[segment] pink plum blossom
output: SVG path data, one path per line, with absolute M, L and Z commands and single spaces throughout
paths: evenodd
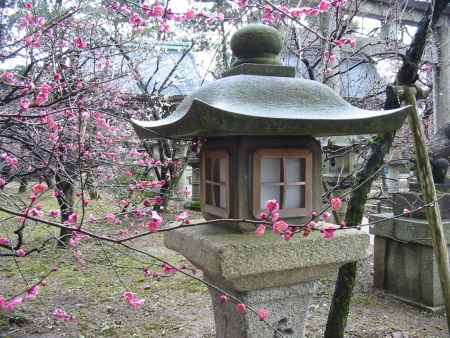
M 21 98 L 19 102 L 20 107 L 25 111 L 29 110 L 30 105 L 30 101 L 26 98 Z
M 350 38 L 349 40 L 348 38 L 348 43 L 352 48 L 356 48 L 356 39 L 352 38 Z
M 12 313 L 15 311 L 16 307 L 22 304 L 23 302 L 23 298 L 21 297 L 15 297 L 10 301 L 5 304 L 5 309 L 8 313 Z
M 269 5 L 265 5 L 263 11 L 263 22 L 267 24 L 271 24 L 275 22 L 275 16 L 273 15 L 273 11 L 271 6 Z
M 264 321 L 268 320 L 269 314 L 269 310 L 265 308 L 262 308 L 257 311 L 258 318 L 259 316 L 260 321 Z
M 187 221 L 187 219 L 191 216 L 189 212 L 185 211 L 183 211 L 183 212 L 176 216 L 176 221 L 180 222 L 184 222 L 183 223 Z
M 68 223 L 72 225 L 75 225 L 77 222 L 78 217 L 76 213 L 71 213 L 68 218 Z
M 39 195 L 47 191 L 48 189 L 48 188 L 47 184 L 43 183 L 40 183 L 33 185 L 32 190 L 34 194 Z
M 165 9 L 163 5 L 158 3 L 159 4 L 155 4 L 152 9 L 152 16 L 157 17 L 162 17 L 164 15 Z
M 237 0 L 239 8 L 241 9 L 248 6 L 248 0 Z
M 260 237 L 264 236 L 266 230 L 266 226 L 264 224 L 260 224 L 257 228 L 255 232 L 258 237 Z
M 167 21 L 165 21 L 160 24 L 159 31 L 162 33 L 167 33 L 171 32 L 171 28 Z
M 126 291 L 122 296 L 125 302 L 127 302 L 133 310 L 137 310 L 141 308 L 143 305 L 145 301 L 146 300 L 138 298 L 136 294 L 130 291 Z
M 152 271 L 148 268 L 146 267 L 142 270 L 144 270 L 144 276 L 147 277 L 158 277 L 160 276 L 158 272 Z
M 39 293 L 40 289 L 40 285 L 36 285 L 34 286 L 28 290 L 26 294 L 25 299 L 31 301 L 36 299 Z
M 0 189 L 2 189 L 6 186 L 7 182 L 6 180 L 0 177 Z
M 309 9 L 305 9 L 305 14 L 308 16 L 318 16 L 320 14 L 320 10 L 317 8 L 307 8 Z
M 275 212 L 279 210 L 279 204 L 276 200 L 272 199 L 274 200 L 268 200 L 266 203 L 266 208 L 270 213 Z
M 129 21 L 129 22 L 132 26 L 137 27 L 144 25 L 145 22 L 144 21 L 140 16 L 138 13 L 133 13 L 130 18 Z
M 322 0 L 319 4 L 319 6 L 318 6 L 320 11 L 323 12 L 327 12 L 331 6 L 331 3 L 330 2 L 326 0 Z
M 10 247 L 11 245 L 11 241 L 9 239 L 2 237 L 0 237 L 0 244 L 1 246 L 5 246 Z
M 66 313 L 64 309 L 60 308 L 55 308 L 53 312 L 52 313 L 53 318 L 60 321 L 73 321 L 74 319 L 74 317 L 73 316 Z
M 293 238 L 294 234 L 294 232 L 289 229 L 288 229 L 284 231 L 283 236 L 284 240 L 289 241 Z
M 79 244 L 83 239 L 87 238 L 87 235 L 85 235 L 77 231 L 73 231 L 71 237 L 69 241 L 69 245 L 72 247 L 75 247 L 79 245 Z
M 330 240 L 334 238 L 336 234 L 336 228 L 328 227 L 330 228 L 328 228 L 321 230 L 321 232 L 325 240 Z
M 28 216 L 30 216 L 36 218 L 42 218 L 44 215 L 44 213 L 42 209 L 37 207 L 33 208 L 32 207 L 29 211 L 28 209 Z M 33 197 L 32 200 L 34 199 Z
M 160 226 L 162 223 L 162 218 L 156 211 L 152 211 L 151 214 L 151 222 L 150 220 L 147 224 L 149 231 L 153 233 L 159 231 L 160 227 Z
M 268 214 L 266 212 L 262 212 L 260 213 L 258 218 L 262 220 L 267 220 L 268 218 Z
M 190 21 L 194 19 L 196 15 L 196 14 L 194 9 L 190 9 L 184 14 L 184 18 L 186 21 Z
M 335 197 L 330 200 L 330 203 L 333 210 L 334 211 L 339 211 L 337 210 L 341 209 L 343 203 L 342 202 L 341 198 L 337 197 Z
M 236 309 L 238 313 L 242 314 L 242 315 L 246 313 L 247 309 L 246 310 L 246 305 L 242 303 L 238 303 L 236 306 Z
M 171 275 L 175 274 L 178 270 L 178 269 L 173 266 L 166 263 L 164 263 L 163 266 L 164 273 Z
M 335 64 L 337 60 L 336 56 L 328 51 L 325 51 L 324 54 L 325 63 L 330 64 Z
M 6 306 L 6 300 L 1 294 L 0 297 L 0 312 L 4 310 L 5 310 Z
M 116 215 L 112 213 L 108 213 L 105 215 L 105 219 L 108 223 L 113 224 L 115 223 L 116 219 Z
M 331 217 L 331 213 L 328 212 L 324 212 L 322 215 L 323 219 L 325 222 L 329 221 Z
M 15 252 L 18 257 L 23 257 L 27 255 L 27 254 L 26 250 L 22 249 L 17 249 L 19 250 L 15 250 L 17 251 Z
M 1 77 L 4 82 L 10 83 L 14 82 L 15 78 L 15 74 L 12 72 L 6 71 L 1 74 Z
M 74 46 L 79 49 L 86 49 L 87 47 L 87 43 L 81 38 L 83 37 L 78 36 L 74 38 L 73 43 L 74 41 Z
M 219 300 L 221 304 L 226 304 L 227 302 L 228 304 L 229 298 L 226 294 L 222 294 L 220 295 L 219 296 Z
M 17 159 L 15 156 L 5 153 L 3 153 L 0 157 L 1 158 L 10 166 L 14 169 L 17 169 L 18 160 Z
M 274 233 L 280 234 L 287 230 L 288 228 L 288 224 L 285 222 L 281 220 L 278 221 L 273 224 L 273 225 L 272 229 Z

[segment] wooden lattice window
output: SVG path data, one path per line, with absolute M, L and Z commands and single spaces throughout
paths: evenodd
M 225 218 L 229 217 L 229 156 L 228 152 L 220 150 L 214 151 L 205 151 L 202 158 L 202 167 L 203 171 L 202 180 L 202 203 L 206 212 L 212 215 Z
M 255 152 L 253 163 L 253 203 L 254 215 L 257 217 L 264 207 L 267 200 L 276 199 L 280 204 L 280 215 L 283 217 L 290 217 L 305 216 L 311 211 L 312 205 L 312 156 L 310 151 L 303 149 L 260 149 Z

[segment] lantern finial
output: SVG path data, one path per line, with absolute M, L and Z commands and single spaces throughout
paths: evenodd
M 240 29 L 231 37 L 231 49 L 235 58 L 235 59 L 232 65 L 234 67 L 246 63 L 276 65 L 281 65 L 281 63 L 278 56 L 282 47 L 282 36 L 280 32 L 273 27 L 261 24 L 251 24 Z

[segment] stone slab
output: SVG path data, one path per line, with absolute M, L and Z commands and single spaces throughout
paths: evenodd
M 338 231 L 334 240 L 326 241 L 319 232 L 315 232 L 307 238 L 296 236 L 290 241 L 286 241 L 270 233 L 261 238 L 252 233 L 240 234 L 224 226 L 216 225 L 203 225 L 198 227 L 175 230 L 165 234 L 165 245 L 169 248 L 177 251 L 212 278 L 223 281 L 223 286 L 240 292 L 275 287 L 292 285 L 306 281 L 311 281 L 334 274 L 340 265 L 367 257 L 367 248 L 369 244 L 369 235 L 357 230 L 350 230 Z
M 427 220 L 408 217 L 400 217 L 393 219 L 394 213 L 381 213 L 379 214 L 374 214 L 370 216 L 370 222 L 379 222 L 370 228 L 370 233 L 376 236 L 384 237 L 399 241 L 415 243 L 427 246 L 432 246 L 431 233 Z M 444 219 L 443 224 L 444 232 L 447 239 L 450 238 L 450 219 Z

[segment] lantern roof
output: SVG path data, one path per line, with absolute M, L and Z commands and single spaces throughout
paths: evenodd
M 351 135 L 387 132 L 400 128 L 407 113 L 407 107 L 391 110 L 373 111 L 360 109 L 351 105 L 327 86 L 316 81 L 294 78 L 295 70 L 291 67 L 281 66 L 278 57 L 282 44 L 281 34 L 273 28 L 265 25 L 248 25 L 234 34 L 230 43 L 234 58 L 233 68 L 226 72 L 223 78 L 209 83 L 185 98 L 174 112 L 166 118 L 154 121 L 144 121 L 132 120 L 133 127 L 141 138 L 158 138 L 162 137 L 175 138 L 250 135 L 311 135 L 316 136 L 339 135 Z

